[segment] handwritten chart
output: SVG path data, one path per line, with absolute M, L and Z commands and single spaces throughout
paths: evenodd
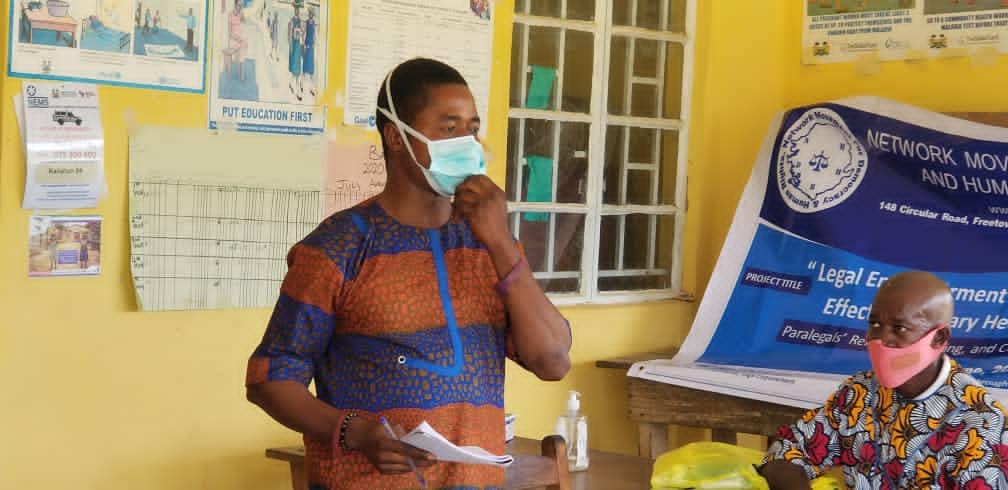
M 324 183 L 323 211 L 327 216 L 337 211 L 348 208 L 377 194 L 383 190 L 386 180 L 385 164 L 381 145 L 376 133 L 353 127 L 346 127 L 339 130 L 333 130 L 327 144 Z
M 136 129 L 130 140 L 130 202 L 131 270 L 140 309 L 147 311 L 271 307 L 275 303 L 286 268 L 286 255 L 290 247 L 320 223 L 322 137 L 294 137 L 236 134 L 213 134 L 203 130 L 146 127 Z

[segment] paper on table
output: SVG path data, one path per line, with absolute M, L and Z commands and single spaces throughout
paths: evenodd
M 485 464 L 504 467 L 509 466 L 513 461 L 513 457 L 509 455 L 495 455 L 478 446 L 457 446 L 445 438 L 425 421 L 400 439 L 403 443 L 428 451 L 433 454 L 441 461 L 475 464 Z

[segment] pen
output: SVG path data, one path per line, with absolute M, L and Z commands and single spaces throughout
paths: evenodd
M 415 474 L 422 488 L 426 489 L 427 485 L 425 480 L 417 468 L 412 458 L 406 455 L 407 462 Z M 392 438 L 399 440 L 399 437 L 395 433 L 384 416 L 379 419 L 381 423 Z

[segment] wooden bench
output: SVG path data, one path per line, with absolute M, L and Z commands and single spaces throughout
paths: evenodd
M 793 423 L 804 413 L 804 409 L 679 386 L 627 376 L 628 417 L 638 424 L 638 455 L 652 459 L 669 450 L 668 441 L 668 425 L 676 425 L 711 429 L 713 441 L 737 444 L 737 433 L 743 433 L 773 436 L 781 425 Z M 596 361 L 596 367 L 626 371 L 636 362 L 657 359 L 669 359 L 675 355 L 676 349 L 672 348 L 659 352 L 644 353 Z
M 649 490 L 652 464 L 650 459 L 607 452 L 591 450 L 589 454 L 589 470 L 567 474 L 564 468 L 559 471 L 560 476 L 566 474 L 566 485 L 562 484 L 554 488 L 577 490 Z M 554 471 L 555 465 L 545 454 L 542 441 L 527 438 L 517 437 L 507 444 L 507 452 L 515 456 L 515 462 L 506 469 L 506 489 L 520 489 L 546 487 L 550 479 L 542 476 Z M 293 490 L 308 490 L 307 477 L 304 467 L 304 449 L 300 446 L 293 447 L 271 448 L 266 450 L 266 457 L 288 462 L 290 467 Z

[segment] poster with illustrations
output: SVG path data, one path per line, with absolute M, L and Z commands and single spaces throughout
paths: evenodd
M 97 216 L 68 216 L 32 215 L 29 221 L 29 276 L 37 277 L 54 276 L 96 275 L 100 273 L 101 229 L 101 218 Z
M 320 98 L 325 91 L 328 37 L 327 32 L 329 3 L 317 0 L 212 0 L 210 8 L 214 10 L 209 86 L 208 120 L 210 129 L 231 128 L 243 131 L 295 134 L 321 133 L 325 126 L 325 108 Z
M 204 88 L 205 46 L 207 27 L 205 2 L 194 0 L 11 0 L 10 5 L 8 39 L 8 76 L 91 82 L 202 93 Z
M 920 59 L 933 57 L 994 55 L 1008 52 L 1008 0 L 806 0 L 804 4 L 802 60 L 807 64 L 853 61 L 866 58 L 884 60 Z

